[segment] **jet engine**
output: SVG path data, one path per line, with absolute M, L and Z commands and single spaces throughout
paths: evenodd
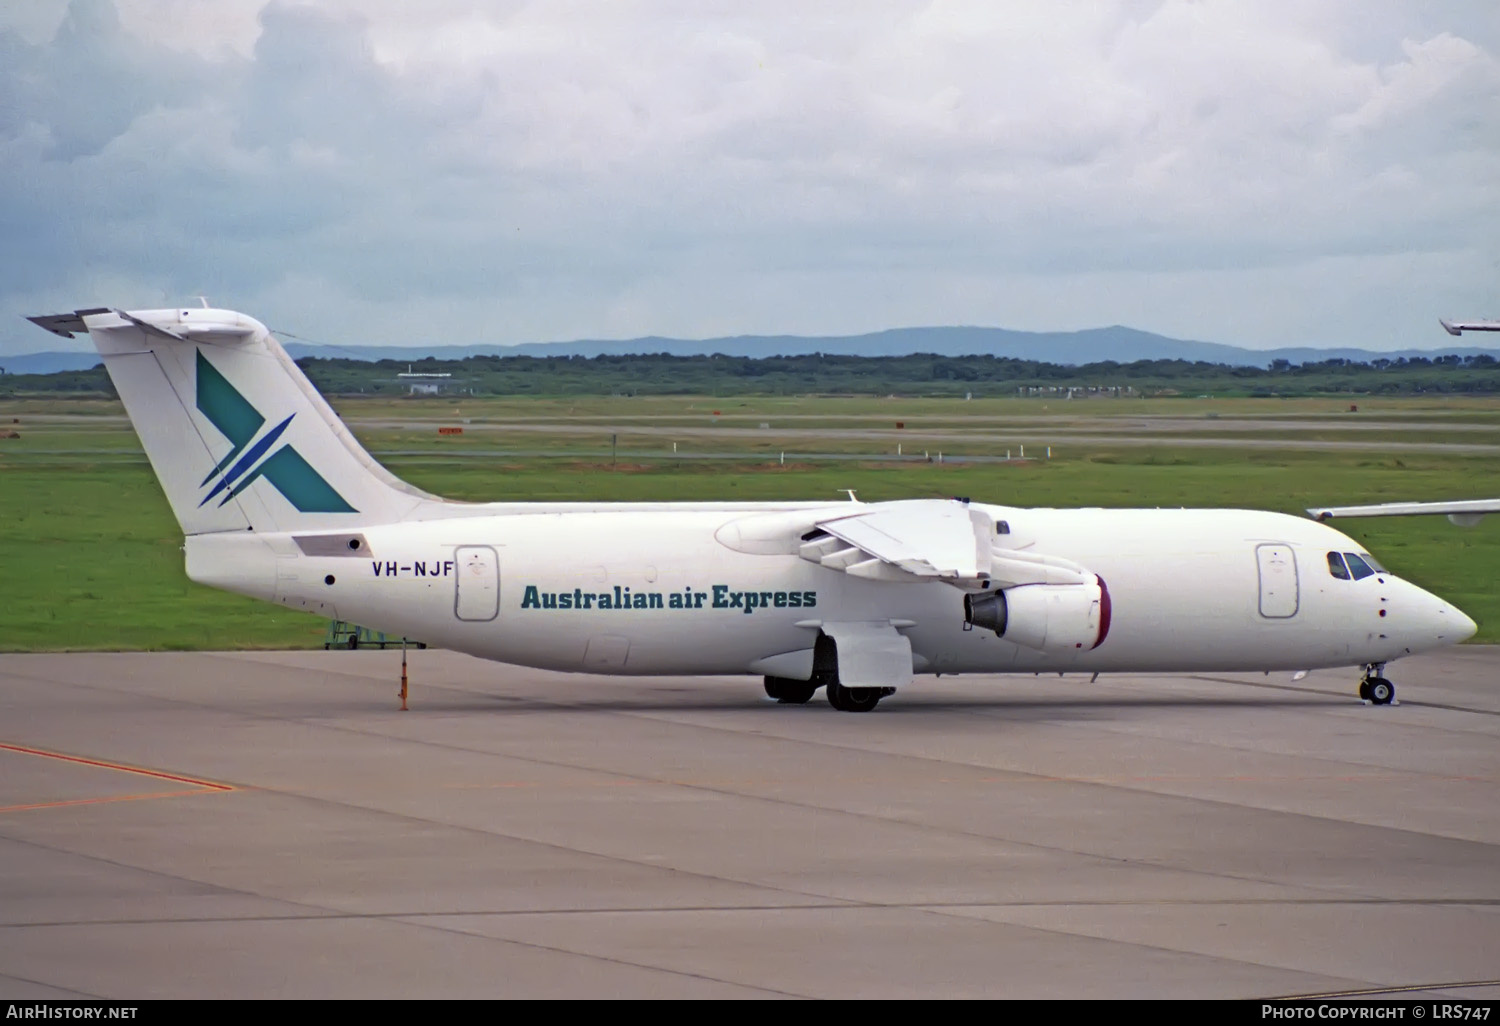
M 1079 584 L 1034 584 L 1017 586 L 988 594 L 966 594 L 964 601 L 966 623 L 994 631 L 997 636 L 1016 644 L 1047 652 L 1059 653 L 1071 650 L 1092 650 L 1104 642 L 1110 626 L 1110 596 L 1104 581 L 1096 575 L 1091 575 L 1092 581 Z

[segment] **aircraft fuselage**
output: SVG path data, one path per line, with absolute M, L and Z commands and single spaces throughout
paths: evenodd
M 1018 550 L 1063 553 L 1100 577 L 1110 596 L 1099 643 L 1040 650 L 965 624 L 963 592 L 945 583 L 870 581 L 821 566 L 790 551 L 770 554 L 739 551 L 724 544 L 724 525 L 765 509 L 507 513 L 362 528 L 357 535 L 212 535 L 188 538 L 188 570 L 195 580 L 489 659 L 550 669 L 646 675 L 794 674 L 826 621 L 891 623 L 909 638 L 916 673 L 1291 670 L 1382 662 L 1462 639 L 1473 624 L 1445 601 L 1386 572 L 1343 580 L 1329 573 L 1327 552 L 1358 552 L 1361 546 L 1327 526 L 1283 514 L 1236 510 L 1140 509 L 1027 509 L 974 504 L 1011 529 L 1007 541 Z

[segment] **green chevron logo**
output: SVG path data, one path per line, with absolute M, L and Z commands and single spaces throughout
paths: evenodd
M 353 513 L 357 512 L 289 443 L 270 451 L 288 427 L 295 413 L 264 433 L 265 417 L 211 364 L 200 348 L 196 353 L 196 407 L 234 447 L 203 479 L 200 488 L 216 481 L 200 503 L 200 508 L 222 493 L 218 506 L 226 504 L 259 478 L 275 487 L 299 512 Z

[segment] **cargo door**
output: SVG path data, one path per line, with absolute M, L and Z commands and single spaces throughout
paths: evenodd
M 1298 576 L 1294 552 L 1290 546 L 1283 544 L 1261 544 L 1256 547 L 1259 585 L 1259 612 L 1264 618 L 1281 619 L 1294 617 L 1299 607 L 1299 593 Z
M 498 558 L 494 548 L 487 546 L 460 546 L 455 549 L 456 577 L 455 613 L 458 619 L 465 621 L 489 621 L 497 618 L 499 605 L 499 577 Z

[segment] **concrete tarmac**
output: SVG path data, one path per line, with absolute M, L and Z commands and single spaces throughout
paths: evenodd
M 519 669 L 440 652 L 412 652 L 411 711 L 397 710 L 398 652 L 0 655 L 0 998 L 486 998 L 732 997 L 1257 998 L 1326 994 L 1495 1000 L 1500 992 L 1500 648 L 1466 647 L 1391 665 L 1400 704 L 1377 709 L 1356 700 L 1354 670 L 1272 675 L 922 678 L 869 715 L 768 703 L 755 679 L 602 678 Z

